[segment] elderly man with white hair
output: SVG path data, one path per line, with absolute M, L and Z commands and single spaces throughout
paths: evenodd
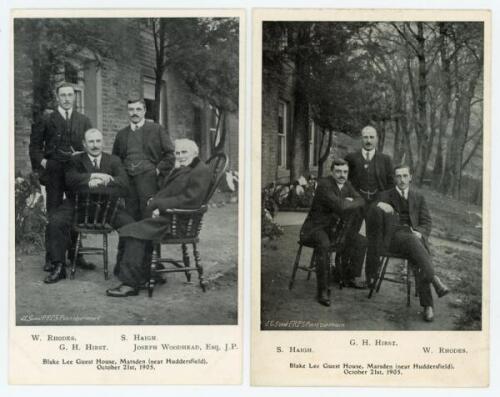
M 120 238 L 123 249 L 123 253 L 114 272 L 122 284 L 106 291 L 108 296 L 117 297 L 124 297 L 137 295 L 140 289 L 148 280 L 148 260 L 151 247 L 151 240 L 159 239 L 169 226 L 169 220 L 161 214 L 166 210 L 171 208 L 186 209 L 195 209 L 201 206 L 209 188 L 211 177 L 209 169 L 204 162 L 198 158 L 198 148 L 195 142 L 188 139 L 177 139 L 175 143 L 175 167 L 165 180 L 161 189 L 152 197 L 148 200 L 147 211 L 149 217 L 141 221 L 129 224 L 119 229 Z

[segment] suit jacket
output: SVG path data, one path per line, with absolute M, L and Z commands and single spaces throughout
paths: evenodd
M 412 228 L 421 233 L 426 244 L 430 234 L 432 226 L 432 221 L 424 196 L 410 187 L 408 191 L 408 198 L 409 214 Z M 394 208 L 397 213 L 400 213 L 400 203 L 399 194 L 397 190 L 394 188 L 383 192 L 381 195 L 379 201 L 389 204 Z
M 167 209 L 195 209 L 200 207 L 205 201 L 211 181 L 211 174 L 208 166 L 196 157 L 189 166 L 174 169 L 165 181 L 163 187 L 152 199 L 148 206 L 147 211 L 151 214 L 156 208 L 163 212 Z M 131 237 L 144 240 L 152 240 L 161 238 L 166 229 L 170 224 L 170 219 L 166 216 L 161 216 L 156 218 L 148 218 L 122 227 L 119 231 L 121 237 Z
M 65 182 L 71 192 L 81 192 L 104 193 L 122 197 L 126 197 L 129 187 L 128 176 L 119 158 L 115 156 L 103 152 L 100 164 L 100 169 L 96 171 L 87 153 L 81 153 L 72 157 L 65 171 Z M 90 189 L 88 185 L 92 173 L 97 172 L 105 173 L 112 176 L 114 180 L 109 183 L 106 187 L 102 187 Z
M 360 195 L 347 180 L 341 191 L 339 189 L 332 175 L 319 179 L 318 183 L 310 210 L 302 227 L 300 233 L 301 239 L 306 239 L 313 233 L 319 230 L 325 230 L 330 231 L 335 223 L 338 219 L 344 217 L 355 209 L 363 207 L 365 203 L 364 199 Z M 353 198 L 353 202 L 345 199 L 349 197 Z
M 174 147 L 168 134 L 162 126 L 158 124 L 146 121 L 141 129 L 143 133 L 143 147 L 144 153 L 147 157 L 157 168 L 162 176 L 166 177 L 172 169 L 175 162 L 174 151 Z M 129 125 L 118 132 L 113 145 L 112 153 L 124 161 L 127 156 L 128 137 L 130 133 L 133 133 Z
M 375 173 L 379 191 L 387 190 L 394 187 L 393 172 L 393 166 L 391 158 L 387 155 L 382 153 L 377 150 L 372 160 L 375 166 Z M 362 189 L 366 191 L 366 187 L 360 186 L 360 175 L 364 168 L 365 161 L 363 156 L 361 150 L 355 152 L 349 153 L 345 158 L 349 165 L 349 179 L 355 189 L 359 190 Z
M 50 114 L 42 118 L 41 121 L 33 125 L 30 138 L 29 153 L 33 171 L 45 171 L 41 165 L 41 162 L 45 157 L 50 163 L 57 154 L 58 146 L 62 135 L 65 131 L 66 126 L 66 122 L 59 112 L 56 110 Z M 70 137 L 71 145 L 75 151 L 83 151 L 83 133 L 92 127 L 90 120 L 85 116 L 73 109 L 70 120 Z

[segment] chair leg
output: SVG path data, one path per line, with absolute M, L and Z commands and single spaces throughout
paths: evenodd
M 299 248 L 296 255 L 295 261 L 293 266 L 292 275 L 289 284 L 289 289 L 291 290 L 293 286 L 295 279 L 296 274 L 300 261 L 301 253 L 302 249 L 302 245 L 300 244 L 299 243 Z
M 384 257 L 381 262 L 377 270 L 376 278 L 370 286 L 370 290 L 368 296 L 369 300 L 372 296 L 374 291 L 377 290 L 377 293 L 380 287 L 381 281 L 381 275 L 386 264 L 387 258 Z M 377 288 L 378 285 L 378 290 Z
M 190 267 L 190 260 L 188 252 L 187 245 L 186 244 L 182 244 L 182 250 L 183 262 L 185 267 L 188 268 Z M 187 281 L 188 282 L 192 281 L 191 280 L 191 275 L 189 270 L 186 270 L 185 273 Z
M 206 292 L 206 287 L 207 283 L 204 279 L 203 274 L 203 268 L 201 264 L 200 255 L 196 243 L 193 243 L 193 251 L 194 255 L 195 263 L 199 276 L 199 280 L 201 288 L 202 288 L 203 292 Z
M 378 293 L 380 290 L 382 282 L 384 279 L 388 265 L 389 259 L 389 257 L 386 257 L 382 269 L 380 276 L 378 280 L 376 291 Z
M 74 256 L 72 261 L 70 274 L 70 278 L 72 281 L 75 277 L 76 269 L 76 263 L 81 242 L 81 235 L 80 231 L 77 235 L 77 238 L 74 251 Z
M 405 260 L 406 270 L 406 276 L 407 296 L 407 306 L 410 307 L 411 305 L 411 279 L 409 261 L 407 260 Z
M 316 249 L 313 249 L 313 251 L 310 262 L 309 269 L 307 276 L 307 280 L 309 281 L 311 277 L 312 270 L 313 270 L 316 264 Z
M 150 279 L 148 285 L 148 295 L 150 299 L 152 297 L 155 283 L 155 279 L 154 277 L 156 274 L 157 267 L 159 262 L 161 245 L 159 244 L 154 244 L 153 246 L 151 262 L 150 269 Z
M 104 233 L 103 236 L 103 258 L 104 272 L 104 276 L 105 280 L 108 280 L 109 278 L 108 265 L 108 237 L 107 233 Z

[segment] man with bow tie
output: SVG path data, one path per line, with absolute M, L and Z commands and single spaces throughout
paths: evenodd
M 349 165 L 349 180 L 353 186 L 361 195 L 365 200 L 366 204 L 364 210 L 364 216 L 368 211 L 369 207 L 377 200 L 381 192 L 390 189 L 394 187 L 393 170 L 393 166 L 391 158 L 387 155 L 377 150 L 378 142 L 378 137 L 376 129 L 369 125 L 363 128 L 361 132 L 362 148 L 355 152 L 349 153 L 345 158 Z M 376 276 L 377 265 L 368 256 L 365 267 L 365 277 L 369 285 Z M 368 240 L 369 246 L 373 244 L 373 241 Z
M 121 282 L 119 286 L 106 291 L 107 295 L 113 297 L 125 297 L 138 295 L 140 289 L 147 283 L 149 276 L 149 254 L 151 250 L 151 240 L 160 239 L 170 225 L 170 219 L 164 215 L 165 210 L 174 208 L 179 209 L 197 209 L 202 205 L 207 195 L 212 178 L 208 166 L 198 158 L 198 147 L 194 141 L 187 139 L 177 139 L 175 143 L 175 167 L 165 180 L 161 189 L 148 201 L 146 209 L 147 218 L 127 225 L 118 230 L 123 253 L 119 258 L 114 273 Z
M 337 256 L 341 256 L 348 266 L 341 271 L 341 282 L 346 282 L 347 286 L 357 288 L 358 286 L 354 279 L 360 275 L 364 258 L 366 245 L 364 237 L 358 234 L 359 228 L 359 222 L 352 222 L 352 217 L 356 215 L 365 204 L 364 200 L 348 181 L 349 168 L 347 162 L 341 159 L 337 159 L 332 164 L 332 175 L 324 178 L 319 179 L 311 207 L 300 232 L 300 241 L 314 246 L 316 258 L 317 301 L 324 306 L 330 306 L 330 300 L 328 294 L 328 277 L 330 262 L 330 247 L 333 241 L 338 240 L 339 231 L 335 226 L 339 218 L 345 225 L 346 230 L 341 231 L 345 234 L 346 247 L 337 247 Z
M 129 125 L 118 132 L 113 145 L 112 153 L 121 159 L 127 171 L 130 181 L 130 193 L 126 201 L 126 209 L 137 221 L 146 217 L 146 209 L 148 200 L 157 192 L 162 181 L 169 173 L 174 165 L 174 159 L 173 146 L 169 135 L 161 125 L 145 120 L 146 106 L 144 99 L 130 99 L 127 108 L 129 120 Z
M 377 206 L 372 206 L 367 215 L 367 228 L 369 232 L 368 239 L 377 242 L 373 245 L 374 251 L 369 247 L 368 256 L 373 256 L 374 260 L 379 261 L 380 255 L 385 251 L 402 255 L 408 259 L 412 265 L 416 267 L 417 285 L 421 305 L 424 309 L 423 316 L 425 321 L 432 321 L 434 317 L 433 300 L 430 285 L 432 284 L 439 298 L 445 295 L 450 291 L 435 274 L 428 246 L 428 239 L 431 231 L 432 221 L 423 195 L 411 188 L 412 175 L 408 165 L 400 165 L 394 168 L 394 175 L 396 187 L 381 193 Z
M 68 246 L 72 244 L 70 236 L 75 205 L 74 198 L 76 192 L 92 193 L 97 192 L 121 197 L 125 197 L 128 192 L 128 177 L 119 158 L 102 151 L 103 141 L 103 134 L 96 128 L 85 131 L 83 142 L 84 151 L 73 156 L 66 167 L 65 178 L 65 183 L 69 190 L 67 197 L 60 206 L 49 214 L 49 222 L 47 226 L 48 243 L 46 248 L 51 259 L 52 271 L 43 281 L 48 284 L 55 283 L 62 279 L 66 278 L 66 260 L 65 256 Z M 113 227 L 117 228 L 134 221 L 132 217 L 122 210 L 118 210 L 113 222 Z
M 29 153 L 33 171 L 38 173 L 40 182 L 46 189 L 46 210 L 49 217 L 55 209 L 59 207 L 63 201 L 64 194 L 68 192 L 68 188 L 65 183 L 64 169 L 73 156 L 83 150 L 82 142 L 84 132 L 91 128 L 91 121 L 84 115 L 74 110 L 75 94 L 74 87 L 66 82 L 57 87 L 55 94 L 58 105 L 56 110 L 42 117 L 40 121 L 34 124 L 30 138 Z M 93 265 L 86 262 L 80 255 L 76 262 L 79 267 L 93 269 Z M 52 258 L 46 256 L 44 270 L 49 272 L 53 270 L 52 265 Z M 45 241 L 46 246 L 48 237 L 46 232 Z

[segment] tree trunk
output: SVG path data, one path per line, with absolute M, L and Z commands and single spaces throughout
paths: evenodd
M 304 51 L 297 51 L 294 58 L 295 62 L 296 75 L 294 85 L 294 102 L 292 144 L 292 149 L 290 165 L 290 182 L 292 183 L 309 171 L 307 157 L 309 146 L 308 132 L 309 118 L 309 104 L 306 95 L 306 89 L 309 72 L 309 62 Z M 309 44 L 310 28 L 310 24 L 299 27 L 297 34 L 297 48 L 303 48 Z
M 449 141 L 449 147 L 446 158 L 445 171 L 446 193 L 459 200 L 460 192 L 460 187 L 462 172 L 463 156 L 469 127 L 471 108 L 471 104 L 475 89 L 478 79 L 481 73 L 481 66 L 478 66 L 477 72 L 470 79 L 464 92 L 462 92 L 457 101 L 455 112 L 452 134 Z

